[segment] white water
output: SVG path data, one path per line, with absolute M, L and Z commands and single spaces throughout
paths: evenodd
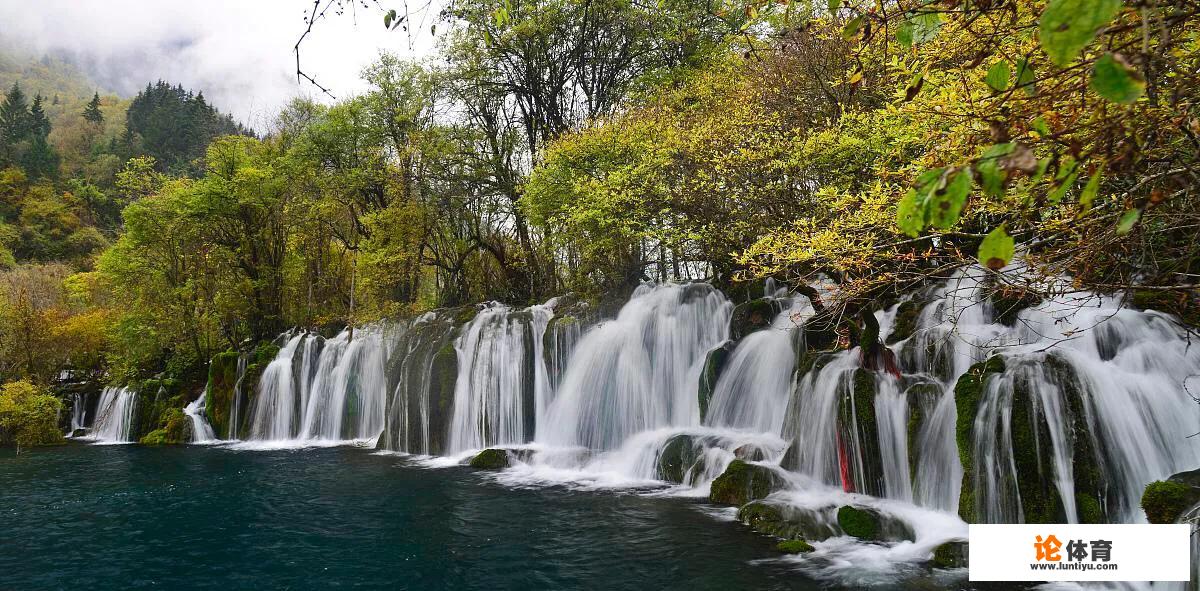
M 205 403 L 207 396 L 207 391 L 201 393 L 199 397 L 187 405 L 184 409 L 184 413 L 190 420 L 192 429 L 191 438 L 191 443 L 208 443 L 216 441 L 215 433 L 205 417 Z
M 102 392 L 97 408 L 97 415 L 93 425 L 86 439 L 99 443 L 131 443 L 133 434 L 132 429 L 134 416 L 136 408 L 136 393 L 131 389 L 124 387 L 106 387 Z
M 817 552 L 797 559 L 810 574 L 853 586 L 892 581 L 915 568 L 939 543 L 965 538 L 966 524 L 957 516 L 963 472 L 955 432 L 958 410 L 953 387 L 964 372 L 993 353 L 1003 354 L 1008 368 L 984 387 L 972 434 L 974 498 L 982 521 L 1020 521 L 1024 515 L 1011 453 L 1014 398 L 1031 407 L 1040 480 L 1059 498 L 1063 521 L 1080 519 L 1074 470 L 1075 453 L 1092 453 L 1106 492 L 1099 500 L 1110 521 L 1143 521 L 1138 502 L 1145 483 L 1200 466 L 1200 441 L 1189 437 L 1200 424 L 1200 411 L 1184 389 L 1185 380 L 1200 389 L 1200 348 L 1190 347 L 1184 333 L 1162 314 L 1123 309 L 1113 299 L 1070 292 L 1022 312 L 1013 328 L 996 322 L 977 270 L 968 270 L 925 296 L 915 334 L 893 345 L 904 376 L 862 373 L 858 349 L 828 353 L 806 375 L 794 375 L 802 321 L 811 313 L 804 298 L 791 298 L 770 327 L 742 338 L 726 360 L 705 418 L 700 416 L 696 387 L 706 354 L 728 339 L 732 303 L 708 285 L 642 285 L 614 318 L 586 327 L 578 323 L 556 326 L 554 302 L 520 311 L 492 304 L 460 328 L 435 313 L 393 332 L 375 330 L 356 349 L 342 335 L 321 346 L 318 337 L 294 335 L 262 376 L 252 418 L 257 440 L 314 445 L 384 435 L 387 449 L 427 454 L 443 432 L 447 458 L 431 460 L 433 466 L 455 465 L 480 448 L 499 445 L 524 450 L 515 466 L 495 476 L 513 487 L 561 484 L 582 488 L 644 488 L 655 494 L 706 496 L 710 485 L 741 449 L 761 453 L 761 464 L 782 470 L 790 486 L 768 499 L 816 516 L 846 503 L 871 507 L 911 528 L 917 540 L 864 545 L 842 537 L 816 542 Z M 657 465 L 667 443 L 680 434 L 689 437 L 700 460 L 679 485 L 665 487 Z M 430 370 L 435 352 L 452 337 L 458 368 L 452 389 L 438 390 Z M 882 336 L 893 332 L 896 308 L 877 312 Z M 356 400 L 372 413 L 349 413 L 344 400 Z M 435 399 L 437 391 L 452 392 L 452 400 Z M 420 325 L 443 322 L 435 332 Z

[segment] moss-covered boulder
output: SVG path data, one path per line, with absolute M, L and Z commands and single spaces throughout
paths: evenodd
M 452 416 L 455 392 L 459 367 L 457 352 L 454 348 L 454 339 L 448 338 L 434 356 L 431 366 L 428 407 L 429 411 L 429 439 L 430 453 L 437 455 L 445 453 L 447 441 L 447 430 Z
M 689 473 L 693 475 L 702 472 L 704 457 L 704 449 L 692 435 L 680 434 L 672 437 L 665 443 L 657 459 L 657 473 L 659 478 L 665 481 L 678 484 L 684 483 L 689 480 Z
M 822 540 L 838 535 L 838 531 L 827 514 L 815 510 L 761 500 L 756 500 L 742 506 L 738 511 L 737 519 L 758 533 L 785 539 L 803 538 L 813 540 Z
M 849 481 L 842 484 L 849 490 L 875 496 L 885 496 L 885 481 L 879 445 L 878 425 L 875 412 L 876 378 L 875 373 L 862 369 L 856 369 L 839 400 L 839 419 L 838 424 L 840 445 L 844 447 L 845 458 L 857 458 L 857 462 L 846 473 Z
M 1039 305 L 1042 301 L 1042 297 L 1032 291 L 1015 286 L 1001 285 L 994 289 L 989 295 L 993 320 L 1008 326 L 1015 326 L 1020 312 L 1028 308 Z
M 935 549 L 931 561 L 931 565 L 936 568 L 964 568 L 968 566 L 968 544 L 964 541 L 952 541 L 941 544 Z
M 698 391 L 698 400 L 701 418 L 706 415 L 708 405 L 714 393 L 719 378 L 730 355 L 736 346 L 733 340 L 725 342 L 713 349 L 707 355 L 699 378 Z
M 229 433 L 229 424 L 238 372 L 239 359 L 240 355 L 237 351 L 227 351 L 215 355 L 210 362 L 207 386 L 207 395 L 205 403 L 205 411 L 208 422 L 218 436 L 224 436 Z
M 795 554 L 812 552 L 816 549 L 804 539 L 795 539 L 793 540 L 785 540 L 778 543 L 775 547 L 781 552 L 787 554 Z
M 916 479 L 916 472 L 921 460 L 920 455 L 920 434 L 925 427 L 927 421 L 934 413 L 942 397 L 942 386 L 936 382 L 924 381 L 916 381 L 907 386 L 905 390 L 909 412 L 909 419 L 907 425 L 907 443 L 909 464 L 912 478 Z
M 507 468 L 511 466 L 511 461 L 508 453 L 505 449 L 490 448 L 482 451 L 470 460 L 469 466 L 476 469 L 489 470 L 499 470 Z
M 924 307 L 924 302 L 913 300 L 905 300 L 898 305 L 891 330 L 886 340 L 886 344 L 892 344 L 906 339 L 913 335 L 917 328 L 921 313 Z
M 182 408 L 169 408 L 161 414 L 161 426 L 147 433 L 139 439 L 139 443 L 145 445 L 176 445 L 188 443 L 192 438 L 192 428 L 191 421 L 183 412 Z
M 963 473 L 960 497 L 959 516 L 968 523 L 978 523 L 975 497 L 973 452 L 974 448 L 973 432 L 975 419 L 982 401 L 984 385 L 991 376 L 1004 371 L 1005 365 L 1003 358 L 999 356 L 992 356 L 988 360 L 975 364 L 956 381 L 954 392 L 957 412 L 956 425 L 956 441 Z
M 764 297 L 749 301 L 735 306 L 730 316 L 730 335 L 733 340 L 737 341 L 758 330 L 769 327 L 775 316 L 782 311 L 780 304 L 773 299 Z
M 709 501 L 715 504 L 741 506 L 751 501 L 764 498 L 773 492 L 785 487 L 786 481 L 771 468 L 758 464 L 752 464 L 735 458 L 729 465 L 724 472 L 711 483 Z
M 1177 522 L 1184 513 L 1200 502 L 1200 488 L 1177 480 L 1173 476 L 1170 480 L 1153 482 L 1145 488 L 1141 501 L 1141 506 L 1145 513 L 1148 521 L 1153 524 L 1169 524 Z
M 839 526 L 846 535 L 869 541 L 881 539 L 881 529 L 878 514 L 869 510 L 846 505 L 839 507 L 837 514 L 837 521 Z

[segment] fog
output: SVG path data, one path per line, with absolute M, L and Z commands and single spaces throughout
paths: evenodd
M 313 85 L 297 81 L 293 46 L 306 27 L 304 18 L 313 5 L 310 0 L 38 0 L 34 1 L 0 0 L 0 36 L 37 55 L 51 53 L 73 61 L 98 84 L 125 96 L 133 96 L 149 82 L 161 79 L 204 93 L 209 102 L 255 128 L 261 128 L 294 96 L 306 96 L 327 102 L 332 100 Z M 430 30 L 437 20 L 436 10 L 425 10 L 412 17 L 413 31 L 384 29 L 382 11 L 373 4 L 368 9 L 360 4 L 337 15 L 332 8 L 301 46 L 302 69 L 339 98 L 364 90 L 359 74 L 382 50 L 410 57 L 428 56 L 434 43 Z M 403 12 L 404 4 L 382 2 L 383 6 Z

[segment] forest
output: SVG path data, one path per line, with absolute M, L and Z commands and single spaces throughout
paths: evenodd
M 264 129 L 248 129 L 206 102 L 202 91 L 153 80 L 133 99 L 107 96 L 44 65 L 4 72 L 0 114 L 0 407 L 0 440 L 28 445 L 61 441 L 57 418 L 66 406 L 62 383 L 124 384 L 153 379 L 203 386 L 213 355 L 253 348 L 293 326 L 328 331 L 483 301 L 531 305 L 568 292 L 596 301 L 627 295 L 642 282 L 705 281 L 726 290 L 747 290 L 769 277 L 803 292 L 820 280 L 838 286 L 820 305 L 840 339 L 863 339 L 857 316 L 929 281 L 976 264 L 997 273 L 993 288 L 1011 298 L 1049 297 L 1066 275 L 1074 286 L 1119 295 L 1132 306 L 1168 311 L 1193 326 L 1200 320 L 1200 171 L 1200 3 L 1189 0 L 1026 0 L 861 2 L 623 0 L 454 0 L 436 18 L 440 41 L 435 57 L 416 61 L 385 53 L 362 73 L 370 91 L 338 100 L 295 99 Z M 997 272 L 1018 262 L 1030 270 L 1017 278 Z M 379 14 L 387 28 L 401 25 L 393 11 Z

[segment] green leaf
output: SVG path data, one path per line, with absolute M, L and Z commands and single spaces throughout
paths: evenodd
M 1041 17 L 1039 25 L 1041 46 L 1053 63 L 1064 68 L 1095 38 L 1096 34 L 1116 16 L 1122 5 L 1122 0 L 1050 0 Z
M 918 44 L 925 43 L 932 40 L 937 34 L 942 22 L 941 14 L 937 12 L 926 12 L 918 14 L 911 19 L 913 27 L 913 43 Z
M 898 206 L 897 224 L 903 232 L 914 237 L 920 234 L 928 224 L 929 214 L 929 202 L 931 194 L 943 185 L 946 168 L 938 168 L 924 172 L 918 177 L 916 186 L 908 191 Z
M 827 4 L 830 12 L 832 13 L 836 12 L 841 5 L 841 0 L 828 0 Z
M 931 226 L 941 229 L 949 229 L 957 222 L 965 205 L 972 186 L 972 178 L 969 169 L 962 169 L 947 180 L 944 188 L 933 192 L 930 196 L 928 203 L 928 218 Z
M 995 91 L 1000 92 L 1008 89 L 1010 83 L 1011 71 L 1008 62 L 1004 60 L 999 60 L 986 72 L 985 81 Z
M 981 243 L 978 252 L 978 259 L 981 264 L 994 271 L 999 271 L 1009 264 L 1015 253 L 1015 240 L 1008 235 L 1003 224 L 988 233 Z
M 1055 178 L 1052 190 L 1048 196 L 1048 200 L 1053 204 L 1059 203 L 1070 189 L 1072 188 L 1078 176 L 1078 166 L 1072 157 L 1067 156 L 1064 161 L 1060 166 Z
M 907 20 L 899 25 L 896 32 L 896 39 L 901 45 L 907 48 L 911 47 L 913 43 L 914 27 L 911 21 Z
M 1098 193 L 1103 170 L 1103 165 L 1092 174 L 1080 195 L 1079 199 L 1079 203 L 1081 207 L 1081 213 L 1089 209 Z
M 1116 229 L 1116 233 L 1119 235 L 1125 235 L 1129 233 L 1140 219 L 1141 214 L 1141 210 L 1135 208 L 1124 212 L 1118 222 Z
M 1032 96 L 1036 94 L 1035 79 L 1035 72 L 1026 59 L 1023 58 L 1017 61 L 1016 73 L 1017 87 L 1022 88 L 1028 96 Z
M 986 194 L 998 197 L 1004 195 L 1004 184 L 1007 179 L 1007 172 L 1001 165 L 1002 159 L 1013 151 L 1015 144 L 1007 143 L 990 146 L 982 153 L 976 163 L 974 168 L 979 177 L 980 186 Z
M 1090 83 L 1091 88 L 1102 97 L 1113 102 L 1125 104 L 1133 103 L 1145 93 L 1146 84 L 1140 73 L 1135 69 L 1129 66 L 1121 56 L 1109 53 L 1102 57 L 1095 63 Z
M 1042 116 L 1037 116 L 1031 123 L 1031 128 L 1044 138 L 1052 134 L 1048 124 Z
M 863 23 L 863 18 L 861 15 L 855 17 L 846 23 L 841 34 L 844 39 L 848 41 L 853 40 L 860 30 Z
M 393 8 L 384 15 L 384 22 L 385 28 L 390 29 L 392 22 L 396 17 L 396 12 Z

